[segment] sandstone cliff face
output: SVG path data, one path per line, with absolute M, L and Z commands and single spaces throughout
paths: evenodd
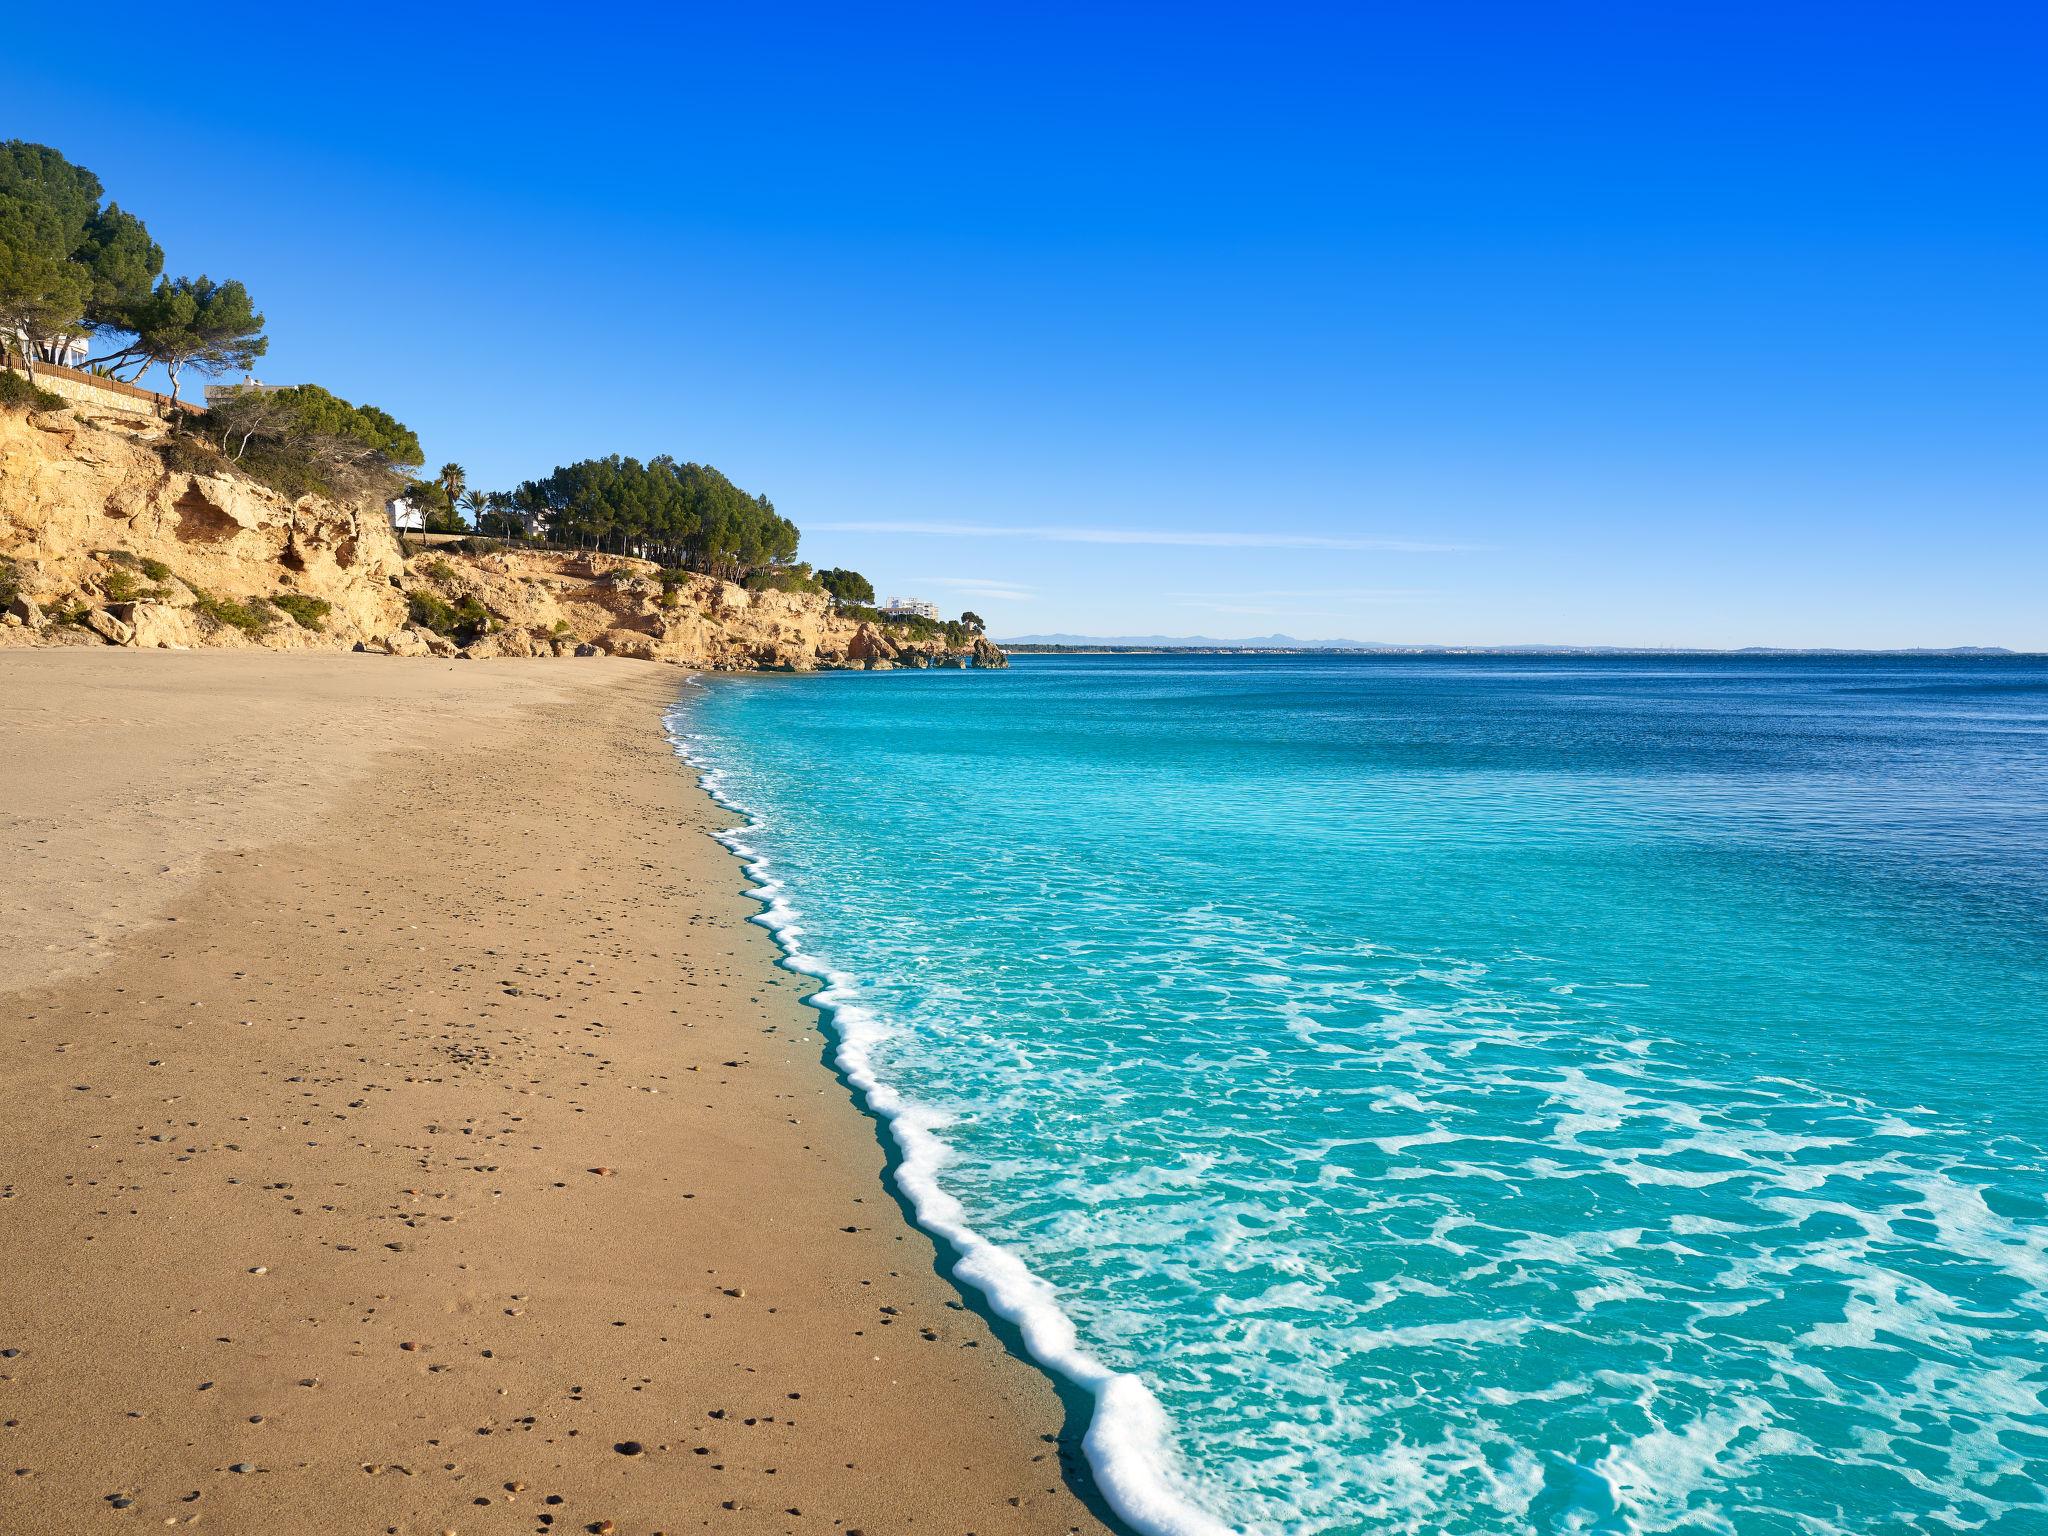
M 154 424 L 123 430 L 71 412 L 32 415 L 0 410 L 0 556 L 9 559 L 20 595 L 0 627 L 0 643 L 103 642 L 301 648 L 347 646 L 398 628 L 405 620 L 402 553 L 381 519 L 306 498 L 297 505 L 240 476 L 169 474 L 150 442 Z M 252 635 L 206 615 L 207 599 L 281 595 L 317 598 L 331 605 L 323 633 L 286 621 Z
M 472 656 L 560 654 L 593 648 L 609 654 L 717 670 L 887 669 L 902 666 L 1006 666 L 1007 657 L 985 639 L 955 651 L 938 640 L 916 642 L 893 630 L 840 615 L 822 594 L 751 591 L 732 583 L 692 574 L 680 585 L 665 587 L 651 562 L 601 554 L 537 553 L 513 549 L 500 553 L 440 557 L 430 550 L 408 562 L 407 584 L 456 604 L 471 599 L 490 615 L 491 628 L 463 649 Z
M 820 593 L 755 592 L 701 575 L 665 588 L 652 563 L 613 556 L 511 551 L 470 556 L 429 549 L 408 559 L 378 510 L 349 508 L 313 496 L 292 500 L 237 474 L 169 472 L 155 446 L 156 424 L 74 410 L 43 415 L 0 409 L 0 556 L 18 594 L 0 620 L 0 645 L 53 644 L 368 650 L 404 655 L 528 656 L 609 654 L 716 670 L 1004 666 L 1004 653 L 983 639 L 961 650 L 840 615 Z M 421 594 L 464 613 L 469 619 L 453 637 L 414 624 L 407 594 Z

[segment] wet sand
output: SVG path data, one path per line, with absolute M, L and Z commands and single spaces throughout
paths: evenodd
M 885 1189 L 877 1133 L 823 1064 L 817 1026 L 710 830 L 730 819 L 698 791 L 659 733 L 680 674 L 626 662 L 436 662 L 375 657 L 67 650 L 0 654 L 0 909 L 9 942 L 0 947 L 0 1255 L 1 1530 L 12 1536 L 193 1525 L 218 1532 L 1047 1532 L 1102 1530 L 1062 1473 L 1079 1460 L 1052 1387 L 962 1305 Z

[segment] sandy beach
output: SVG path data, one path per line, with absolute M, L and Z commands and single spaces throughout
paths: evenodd
M 815 1017 L 752 914 L 736 862 L 706 834 L 730 819 L 699 791 L 659 731 L 681 674 L 625 661 L 452 662 L 360 656 L 59 650 L 0 654 L 0 819 L 5 831 L 0 1237 L 8 1274 L 0 1293 L 0 1530 L 15 1536 L 191 1525 L 222 1532 L 1065 1532 L 1102 1529 L 1062 1472 L 1079 1452 L 1054 1389 L 965 1308 L 885 1188 L 877 1132 L 825 1066 Z

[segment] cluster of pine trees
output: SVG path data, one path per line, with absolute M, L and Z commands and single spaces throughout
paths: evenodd
M 315 385 L 231 393 L 165 443 L 165 451 L 200 468 L 207 455 L 227 460 L 286 494 L 390 494 L 402 487 L 424 514 L 428 531 L 463 531 L 465 513 L 481 532 L 632 555 L 726 579 L 828 591 L 844 605 L 873 604 L 873 587 L 856 572 L 835 570 L 816 575 L 796 560 L 799 531 L 765 496 L 746 492 L 715 468 L 662 455 L 645 462 L 618 455 L 572 463 L 505 493 L 469 489 L 462 466 L 448 463 L 430 480 L 404 477 L 424 461 L 418 438 L 409 428 L 374 406 L 357 406 Z M 207 374 L 246 370 L 269 349 L 263 321 L 241 282 L 163 276 L 164 254 L 139 218 L 106 199 L 98 177 L 46 145 L 0 141 L 0 366 L 17 362 L 33 383 L 35 367 L 69 355 L 79 338 L 98 338 L 108 349 L 86 365 L 96 372 L 132 379 L 156 364 L 169 375 L 173 402 L 186 370 Z
M 794 563 L 800 534 L 793 522 L 778 514 L 767 496 L 747 493 L 714 467 L 659 456 L 643 464 L 635 458 L 614 455 L 559 467 L 545 478 L 524 482 L 510 495 L 515 514 L 544 526 L 548 540 L 630 555 L 731 579 Z
M 16 356 L 32 382 L 37 362 L 54 362 L 77 337 L 103 338 L 111 349 L 87 365 L 116 377 L 138 374 L 155 363 L 167 370 L 175 400 L 185 369 L 206 373 L 248 369 L 267 349 L 263 320 L 240 281 L 162 276 L 165 256 L 138 217 L 103 199 L 104 189 L 96 176 L 49 147 L 11 139 L 0 143 L 0 353 Z

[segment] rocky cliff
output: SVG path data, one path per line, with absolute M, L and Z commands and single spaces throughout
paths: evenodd
M 716 670 L 1003 666 L 1004 653 L 979 637 L 963 647 L 839 614 L 823 594 L 758 591 L 700 575 L 668 579 L 650 562 L 605 555 L 427 549 L 408 555 L 376 509 L 350 507 L 315 497 L 288 498 L 222 465 L 173 470 L 159 447 L 160 425 L 78 407 L 49 413 L 0 411 L 0 643 L 362 650 L 478 657 L 609 654 Z

